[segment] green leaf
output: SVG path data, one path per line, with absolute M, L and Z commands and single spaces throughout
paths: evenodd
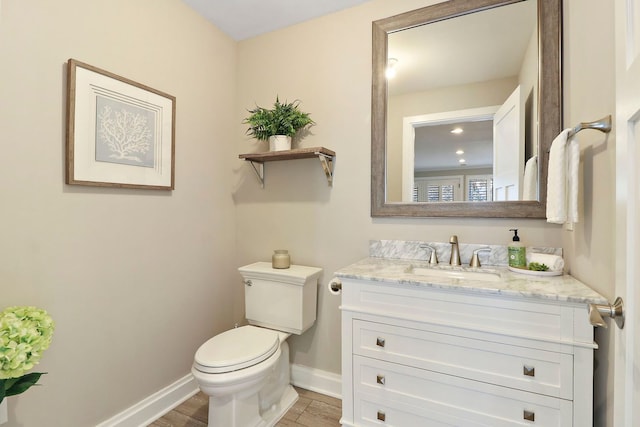
M 45 373 L 41 373 L 33 372 L 22 376 L 17 378 L 6 379 L 3 389 L 6 396 L 11 396 L 23 393 L 32 386 L 35 385 L 40 378 Z
M 257 106 L 252 110 L 247 111 L 251 114 L 242 122 L 249 125 L 247 134 L 254 137 L 259 140 L 267 140 L 270 136 L 277 135 L 282 135 L 293 136 L 299 130 L 307 126 L 315 124 L 308 114 L 301 111 L 298 108 L 300 101 L 288 102 L 281 103 L 277 97 L 272 110 Z
M 530 269 L 528 270 L 539 271 L 547 271 L 550 269 L 549 268 L 546 264 L 534 262 L 531 262 L 528 267 Z

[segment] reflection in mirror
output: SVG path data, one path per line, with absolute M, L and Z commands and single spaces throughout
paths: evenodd
M 559 22 L 560 6 L 558 1 L 515 0 L 508 2 L 493 0 L 454 0 L 374 22 L 374 56 L 372 114 L 372 216 L 468 216 L 491 217 L 544 217 L 547 147 L 560 129 Z M 396 76 L 390 78 L 381 75 L 390 64 Z
M 463 121 L 463 119 L 444 123 L 422 116 L 418 122 L 414 116 L 408 127 L 414 137 L 407 139 L 406 156 L 414 155 L 414 160 L 406 163 L 409 167 L 403 168 L 403 182 L 408 183 L 402 187 L 407 189 L 403 195 L 403 200 L 417 202 L 460 201 L 489 201 L 493 199 L 493 113 L 487 117 Z
M 534 189 L 527 191 L 523 188 L 525 152 L 531 157 L 534 153 L 532 136 L 527 137 L 523 130 L 535 120 L 532 110 L 524 114 L 526 99 L 532 99 L 537 87 L 537 65 L 538 61 L 536 3 L 532 0 L 492 9 L 388 34 L 388 64 L 393 65 L 394 77 L 388 77 L 387 154 L 387 201 L 413 202 L 521 200 L 525 197 L 537 199 L 537 180 Z M 471 134 L 468 127 L 476 121 L 484 123 L 485 134 Z M 485 106 L 489 113 L 471 117 L 466 109 Z M 482 180 L 471 166 L 483 166 Z M 394 151 L 400 151 L 399 162 L 390 162 Z M 493 165 L 494 152 L 503 162 Z M 415 116 L 435 116 L 416 122 Z M 462 149 L 466 155 L 458 159 L 455 153 Z M 446 132 L 434 135 L 434 126 Z M 460 177 L 456 180 L 442 178 L 450 175 Z M 496 134 L 487 124 L 498 126 Z M 451 108 L 465 111 L 443 112 Z M 454 129 L 460 129 L 459 133 L 449 133 Z M 482 195 L 477 191 L 482 184 Z M 494 138 L 503 138 L 494 144 Z M 498 180 L 494 188 L 494 175 Z M 407 121 L 413 122 L 408 128 Z

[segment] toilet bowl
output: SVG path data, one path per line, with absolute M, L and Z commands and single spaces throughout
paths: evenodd
M 291 265 L 287 271 L 273 269 L 270 263 L 255 263 L 239 269 L 244 279 L 245 288 L 245 309 L 249 325 L 229 330 L 217 335 L 206 342 L 197 350 L 192 369 L 192 373 L 202 391 L 209 396 L 208 425 L 218 427 L 273 427 L 299 398 L 290 382 L 289 349 L 287 339 L 291 334 L 303 334 L 315 321 L 317 281 L 322 270 L 318 268 Z
M 253 326 L 244 326 L 217 335 L 201 346 L 196 354 L 192 372 L 202 391 L 209 396 L 209 426 L 248 427 L 262 427 L 273 426 L 298 399 L 298 395 L 290 384 L 288 338 L 289 334 Z

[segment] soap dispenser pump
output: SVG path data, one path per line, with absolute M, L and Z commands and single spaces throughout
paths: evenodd
M 521 268 L 526 268 L 526 250 L 525 246 L 521 243 L 520 238 L 518 235 L 518 229 L 509 229 L 514 232 L 514 235 L 511 243 L 508 247 L 508 264 L 510 267 Z

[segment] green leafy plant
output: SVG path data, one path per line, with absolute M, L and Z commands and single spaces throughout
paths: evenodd
M 549 269 L 549 267 L 545 264 L 543 264 L 535 262 L 531 262 L 528 266 L 529 271 L 530 270 L 537 271 L 548 271 Z
M 39 362 L 43 352 L 48 348 L 51 342 L 54 329 L 54 322 L 45 310 L 30 306 L 15 306 L 7 308 L 0 313 L 0 403 L 6 397 L 22 393 L 35 384 L 44 373 L 25 373 L 34 367 Z
M 268 140 L 269 136 L 280 135 L 293 136 L 302 128 L 315 124 L 308 114 L 299 110 L 300 100 L 289 103 L 288 102 L 280 103 L 278 96 L 272 109 L 268 109 L 258 106 L 255 109 L 249 110 L 250 116 L 243 121 L 243 124 L 249 124 L 247 134 L 254 137 L 259 140 Z

